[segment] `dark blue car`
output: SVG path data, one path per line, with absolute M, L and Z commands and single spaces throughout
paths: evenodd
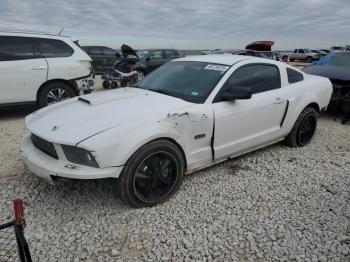
M 350 113 L 350 52 L 334 52 L 327 55 L 318 61 L 309 66 L 305 67 L 303 71 L 308 74 L 317 75 L 329 78 L 333 85 L 333 92 L 331 100 L 331 106 L 334 108 L 340 108 L 344 112 Z

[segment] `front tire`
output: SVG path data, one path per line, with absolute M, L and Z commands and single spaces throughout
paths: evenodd
M 172 197 L 178 190 L 182 182 L 185 168 L 184 160 L 181 152 L 177 146 L 166 140 L 157 140 L 147 143 L 134 153 L 127 162 L 118 180 L 118 190 L 120 198 L 126 203 L 135 207 L 147 207 L 156 205 L 162 203 Z
M 285 144 L 291 147 L 299 147 L 308 145 L 311 141 L 315 132 L 317 125 L 317 113 L 315 109 L 310 107 L 306 107 L 299 116 L 293 127 L 291 131 L 285 139 Z
M 59 82 L 55 82 L 47 85 L 43 87 L 38 96 L 38 103 L 40 107 L 44 107 L 73 97 L 76 95 L 73 89 L 67 84 Z

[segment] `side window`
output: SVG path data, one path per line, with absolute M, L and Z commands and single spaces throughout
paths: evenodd
M 304 50 L 303 49 L 299 49 L 299 53 L 304 53 Z
M 62 41 L 61 40 L 51 39 L 37 38 L 36 37 L 35 42 L 40 52 L 43 56 L 47 58 L 62 57 L 67 57 L 71 56 L 74 52 L 74 50 L 68 45 Z
M 150 54 L 150 58 L 153 60 L 159 60 L 163 59 L 163 55 L 162 50 L 158 50 L 156 51 L 152 51 Z
M 89 54 L 94 55 L 102 55 L 103 53 L 102 49 L 99 47 L 93 47 L 89 49 Z
M 103 48 L 103 53 L 106 55 L 112 56 L 116 56 L 116 52 L 117 54 L 116 50 L 115 50 L 108 48 Z
M 304 79 L 303 75 L 295 70 L 288 68 L 287 67 L 287 71 L 288 81 L 290 84 L 298 82 L 303 80 Z
M 165 50 L 165 55 L 167 59 L 173 59 L 178 58 L 174 55 L 176 54 L 172 51 L 174 50 Z
M 246 65 L 239 68 L 233 73 L 224 85 L 224 90 L 228 87 L 232 88 L 236 87 L 241 88 L 251 88 L 254 94 L 280 88 L 281 86 L 280 75 L 279 70 L 276 66 L 272 65 L 264 64 L 253 64 L 251 65 Z
M 32 44 L 31 43 L 28 38 L 22 37 L 4 36 L 0 36 L 0 61 L 9 61 L 20 60 L 33 59 L 35 58 Z

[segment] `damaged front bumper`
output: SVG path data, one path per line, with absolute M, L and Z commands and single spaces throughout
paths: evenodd
M 124 166 L 101 168 L 95 168 L 87 166 L 79 165 L 71 163 L 64 159 L 56 159 L 48 155 L 35 147 L 31 140 L 30 134 L 28 133 L 22 138 L 20 149 L 20 153 L 22 160 L 31 172 L 40 177 L 45 179 L 53 184 L 53 178 L 58 177 L 62 177 L 76 179 L 91 179 L 108 178 L 112 177 L 117 178 L 121 172 Z
M 333 91 L 331 99 L 331 103 L 336 106 L 339 106 L 342 111 L 346 112 L 350 112 L 350 81 L 345 81 L 335 80 L 331 79 L 333 87 Z

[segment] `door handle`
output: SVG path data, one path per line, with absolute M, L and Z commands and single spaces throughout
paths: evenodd
M 33 67 L 32 70 L 42 70 L 46 69 L 45 66 L 35 66 L 37 67 Z
M 285 102 L 285 100 L 281 98 L 277 97 L 274 102 L 274 104 L 280 104 L 284 102 Z

